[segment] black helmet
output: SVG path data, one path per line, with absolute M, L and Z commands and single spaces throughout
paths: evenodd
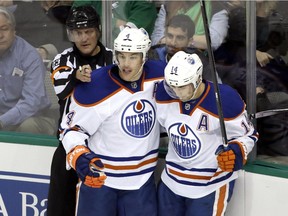
M 83 28 L 87 28 L 96 27 L 100 32 L 101 28 L 100 30 L 101 23 L 100 18 L 96 11 L 92 6 L 86 5 L 85 6 L 81 6 L 73 8 L 70 12 L 66 21 L 66 25 L 69 31 L 70 30 Z

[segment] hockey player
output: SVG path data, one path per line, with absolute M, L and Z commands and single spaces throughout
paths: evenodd
M 71 102 L 68 107 L 70 111 L 62 120 L 61 126 L 62 128 L 61 139 L 67 153 L 67 167 L 75 169 L 80 179 L 76 215 L 95 216 L 95 214 L 103 216 L 123 216 L 127 215 L 148 216 L 157 216 L 157 206 L 156 191 L 153 174 L 157 161 L 159 142 L 159 125 L 156 119 L 155 101 L 153 97 L 154 87 L 154 82 L 163 79 L 165 63 L 158 61 L 145 61 L 151 42 L 147 33 L 142 27 L 141 29 L 125 27 L 114 41 L 114 48 L 117 64 L 101 68 L 92 73 L 91 82 L 86 84 L 79 84 L 75 89 L 71 98 Z
M 248 119 L 245 109 L 245 104 L 236 91 L 230 87 L 226 85 L 219 84 L 221 99 L 223 106 L 223 114 L 227 133 L 228 143 L 227 147 L 223 145 L 213 84 L 210 82 L 202 79 L 202 70 L 203 66 L 201 61 L 197 55 L 179 51 L 170 60 L 165 68 L 165 73 L 164 80 L 157 85 L 156 98 L 157 118 L 162 126 L 166 128 L 169 138 L 168 152 L 166 156 L 166 164 L 161 176 L 161 182 L 159 183 L 158 192 L 159 216 L 176 216 L 191 215 L 195 216 L 206 215 L 204 216 L 224 215 L 228 203 L 232 195 L 235 180 L 238 176 L 238 172 L 246 162 L 248 153 L 251 151 L 258 138 L 258 134 L 255 130 L 252 124 Z
M 65 50 L 54 58 L 52 65 L 52 77 L 55 91 L 59 99 L 60 109 L 60 116 L 68 112 L 67 108 L 64 112 L 65 103 L 70 101 L 69 95 L 70 95 L 77 84 L 82 83 L 87 83 L 91 81 L 91 71 L 93 70 L 112 63 L 113 57 L 113 52 L 105 47 L 103 45 L 99 40 L 101 35 L 101 21 L 96 11 L 90 6 L 81 6 L 73 9 L 70 13 L 66 22 L 68 36 L 74 46 Z M 66 171 L 66 153 L 61 142 L 60 142 L 54 154 L 51 167 L 50 185 L 49 190 L 47 212 L 48 216 L 75 216 L 76 192 L 76 185 L 78 181 L 78 176 L 74 170 Z

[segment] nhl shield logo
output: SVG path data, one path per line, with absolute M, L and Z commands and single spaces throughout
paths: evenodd
M 127 106 L 123 112 L 121 120 L 121 124 L 124 131 L 128 134 L 133 137 L 140 138 L 146 137 L 151 131 L 153 128 L 155 124 L 156 118 L 155 109 L 151 103 L 147 100 L 138 100 L 131 103 Z

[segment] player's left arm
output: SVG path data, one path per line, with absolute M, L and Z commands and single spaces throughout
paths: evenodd
M 252 150 L 258 139 L 258 133 L 251 122 L 248 118 L 246 110 L 239 116 L 235 120 L 225 121 L 226 128 L 228 141 L 228 145 L 226 148 L 222 145 L 219 146 L 216 152 L 218 164 L 220 168 L 224 171 L 230 172 L 240 170 L 246 164 L 248 155 Z
M 252 150 L 258 139 L 258 133 L 254 127 L 252 123 L 248 117 L 246 109 L 246 105 L 238 93 L 229 86 L 225 86 L 221 89 L 224 96 L 222 101 L 223 105 L 223 111 L 226 130 L 228 142 L 228 146 L 225 147 L 221 144 L 216 151 L 216 155 L 219 167 L 224 171 L 230 172 L 240 170 L 245 164 L 247 160 L 248 155 Z

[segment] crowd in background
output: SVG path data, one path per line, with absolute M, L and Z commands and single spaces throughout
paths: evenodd
M 142 204 L 148 207 L 149 202 L 144 197 L 150 197 L 155 186 L 153 176 L 144 180 L 156 166 L 156 161 L 149 163 L 149 167 L 136 174 L 119 173 L 112 168 L 118 166 L 118 155 L 121 150 L 111 134 L 106 135 L 103 131 L 114 125 L 107 104 L 97 106 L 98 102 L 106 99 L 105 94 L 126 94 L 127 98 L 132 95 L 114 89 L 114 82 L 120 83 L 131 92 L 144 94 L 149 91 L 140 89 L 142 73 L 149 78 L 160 79 L 164 67 L 171 67 L 172 75 L 176 66 L 185 70 L 186 59 L 191 57 L 194 61 L 199 62 L 199 79 L 191 81 L 194 87 L 194 93 L 188 100 L 180 99 L 184 104 L 191 99 L 203 98 L 204 89 L 214 89 L 209 81 L 228 84 L 229 88 L 223 87 L 225 94 L 223 98 L 234 95 L 223 103 L 231 108 L 238 116 L 225 121 L 228 126 L 231 145 L 222 148 L 216 153 L 219 167 L 212 171 L 222 170 L 218 177 L 220 182 L 227 177 L 223 190 L 233 190 L 236 173 L 246 162 L 248 154 L 258 140 L 256 151 L 258 155 L 281 156 L 288 156 L 288 123 L 287 119 L 288 95 L 288 14 L 284 9 L 287 2 L 259 0 L 255 1 L 256 10 L 255 71 L 247 71 L 247 21 L 245 1 L 214 1 L 206 0 L 203 5 L 198 1 L 111 1 L 111 25 L 104 22 L 102 1 L 4 1 L 0 2 L 0 131 L 8 131 L 50 135 L 59 138 L 59 145 L 56 150 L 52 161 L 47 213 L 54 216 L 61 215 L 63 210 L 68 215 L 74 215 L 76 196 L 76 186 L 79 177 L 85 186 L 80 187 L 81 197 L 78 208 L 87 215 L 95 213 L 85 206 L 90 204 L 84 200 L 92 197 L 96 201 L 107 196 L 114 200 L 114 192 L 118 190 L 131 191 L 141 191 Z M 167 112 L 166 105 L 162 106 L 162 101 L 170 97 L 178 99 L 187 86 L 174 87 L 180 84 L 171 75 L 170 86 L 162 82 L 155 91 L 158 110 L 157 117 L 162 126 L 170 127 L 166 120 L 175 118 Z M 196 193 L 187 195 L 185 188 L 188 181 L 179 182 L 180 187 L 168 183 L 173 177 L 164 175 L 165 185 L 159 186 L 160 190 L 173 200 L 180 194 L 192 200 L 200 197 L 200 203 L 206 203 L 206 198 L 197 192 L 199 186 L 195 186 Z M 149 150 L 124 145 L 133 152 L 125 159 L 136 153 L 145 154 L 139 161 L 151 154 L 149 160 L 157 157 L 159 140 L 158 133 L 152 133 L 150 143 L 157 141 Z M 98 146 L 99 139 L 105 137 L 113 147 L 106 152 L 105 148 L 93 149 L 77 144 L 69 149 L 72 142 L 93 142 Z M 256 94 L 256 113 L 247 114 L 245 108 L 252 91 Z M 166 169 L 172 170 L 184 166 L 181 161 L 175 162 L 173 153 L 168 152 Z M 102 42 L 102 26 L 111 26 L 106 33 L 111 35 L 114 45 L 110 47 Z M 256 75 L 256 89 L 247 89 L 247 78 L 251 72 Z M 140 46 L 135 47 L 134 53 L 119 41 L 131 41 L 139 39 Z M 91 87 L 90 82 L 97 87 L 108 83 L 111 88 L 103 90 L 98 98 Z M 126 65 L 128 60 L 136 62 L 137 70 L 133 76 L 127 72 L 131 67 Z M 168 199 L 162 202 L 163 208 L 160 212 L 165 215 L 174 211 L 174 207 L 167 208 Z M 91 135 L 77 124 L 70 128 L 66 128 L 70 120 L 76 121 L 88 128 Z M 76 104 L 80 102 L 86 106 L 96 106 L 89 112 L 79 115 L 84 109 Z M 142 207 L 131 211 L 155 212 L 155 203 L 148 208 Z M 109 179 L 101 171 L 104 167 L 103 161 L 111 167 Z M 161 136 L 160 147 L 167 149 L 166 134 L 164 130 Z M 93 71 L 100 73 L 104 83 L 92 79 Z M 205 185 L 212 198 L 219 188 Z M 144 176 L 139 183 L 130 184 L 134 175 Z M 188 103 L 180 109 L 185 113 L 193 112 Z M 191 202 L 187 211 L 201 211 Z M 214 108 L 206 106 L 207 116 L 214 112 Z M 243 124 L 241 128 L 235 126 L 240 117 Z M 127 175 L 126 182 L 119 179 L 118 175 Z M 187 172 L 178 171 L 181 178 L 187 176 Z M 194 177 L 194 167 L 190 167 L 188 171 Z M 228 203 L 233 192 L 229 192 L 226 198 Z M 151 71 L 156 68 L 159 73 L 151 75 Z M 106 179 L 104 190 L 94 190 L 104 185 Z M 205 32 L 207 26 L 209 33 L 209 41 Z M 240 107 L 228 103 L 233 100 Z M 213 55 L 214 67 L 209 60 Z M 202 16 L 204 6 L 207 16 Z M 118 118 L 120 114 L 116 112 L 113 117 Z M 113 184 L 120 186 L 114 191 Z M 104 207 L 93 205 L 98 210 Z M 95 115 L 95 110 L 103 115 Z M 184 77 L 191 72 L 186 70 Z M 118 100 L 110 99 L 119 105 Z M 94 124 L 100 129 L 96 132 Z M 111 212 L 119 211 L 111 208 Z M 251 119 L 256 129 L 250 123 Z M 97 137 L 98 132 L 103 134 Z
M 0 1 L 0 5 L 9 9 L 15 15 L 15 24 L 11 31 L 12 40 L 22 38 L 39 53 L 44 62 L 39 62 L 38 56 L 34 56 L 34 60 L 23 52 L 19 52 L 13 57 L 20 61 L 18 65 L 15 60 L 5 60 L 6 56 L 1 53 L 0 62 L 3 68 L 12 68 L 12 79 L 1 73 L 0 82 L 1 93 L 0 124 L 1 130 L 56 135 L 59 116 L 57 99 L 50 77 L 51 63 L 55 56 L 74 44 L 69 40 L 65 24 L 68 13 L 72 7 L 88 4 L 94 7 L 102 20 L 102 1 Z M 117 1 L 112 3 L 112 30 L 107 32 L 112 35 L 113 40 L 125 26 L 145 28 L 149 34 L 153 45 L 149 53 L 150 57 L 168 61 L 175 51 L 188 47 L 194 49 L 201 57 L 205 64 L 208 79 L 211 80 L 208 53 L 200 2 L 196 1 Z M 287 109 L 288 93 L 287 78 L 288 52 L 288 22 L 287 13 L 284 9 L 287 3 L 283 1 L 273 1 L 257 0 L 256 5 L 256 48 L 255 52 L 256 60 L 256 99 L 257 112 L 279 109 Z M 242 1 L 212 1 L 206 0 L 205 4 L 209 26 L 212 48 L 219 82 L 226 83 L 236 89 L 245 101 L 249 95 L 246 88 L 246 79 L 248 71 L 246 71 L 246 3 Z M 273 115 L 256 119 L 256 126 L 261 135 L 257 147 L 259 154 L 288 156 L 288 146 L 287 142 L 288 134 L 287 112 L 283 111 Z M 177 16 L 181 21 L 181 15 L 190 18 L 196 30 L 190 33 L 191 26 L 176 32 L 166 25 L 173 25 L 173 17 L 177 26 Z M 34 70 L 29 60 L 39 68 Z M 28 77 L 28 70 L 35 71 L 29 75 L 33 77 Z M 5 33 L 6 29 L 0 28 L 1 34 Z M 185 20 L 181 22 L 185 26 Z M 101 32 L 101 23 L 99 27 Z

